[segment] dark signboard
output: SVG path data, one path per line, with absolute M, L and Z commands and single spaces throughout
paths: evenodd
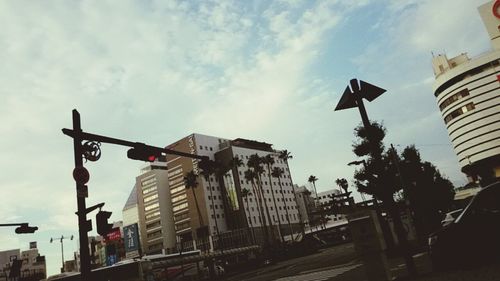
M 131 256 L 136 254 L 139 255 L 139 250 L 140 246 L 139 241 L 139 235 L 138 226 L 137 224 L 138 223 L 126 226 L 123 228 L 125 249 L 127 257 Z

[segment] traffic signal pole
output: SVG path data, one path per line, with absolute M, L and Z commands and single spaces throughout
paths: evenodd
M 85 196 L 80 196 L 78 190 L 82 189 L 83 184 L 76 182 L 77 195 L 78 221 L 79 231 L 80 253 L 80 263 L 81 281 L 90 281 L 90 274 L 91 270 L 90 265 L 90 256 L 87 232 L 89 232 L 86 215 L 86 207 Z M 75 168 L 83 167 L 82 144 L 82 140 L 81 135 L 82 131 L 81 126 L 80 115 L 76 109 L 72 110 L 73 130 L 75 133 L 73 137 L 74 143 L 74 152 Z
M 88 195 L 86 183 L 89 181 L 89 173 L 83 166 L 83 159 L 91 161 L 97 161 L 100 157 L 100 143 L 107 143 L 124 146 L 131 147 L 128 153 L 129 158 L 137 160 L 152 161 L 147 159 L 140 159 L 136 156 L 146 153 L 151 153 L 155 155 L 162 154 L 168 154 L 197 159 L 202 160 L 207 160 L 208 156 L 203 156 L 172 150 L 166 148 L 156 147 L 137 142 L 133 142 L 110 137 L 83 132 L 81 126 L 80 115 L 76 109 L 73 109 L 72 113 L 73 129 L 62 129 L 63 133 L 73 138 L 74 142 L 74 154 L 75 168 L 73 171 L 73 177 L 76 181 L 77 205 L 77 211 L 79 232 L 80 250 L 80 269 L 82 281 L 91 281 L 90 276 L 91 270 L 89 244 L 87 233 L 92 229 L 91 221 L 87 219 L 87 213 L 97 208 L 102 207 L 103 203 L 97 205 L 87 209 L 85 199 Z

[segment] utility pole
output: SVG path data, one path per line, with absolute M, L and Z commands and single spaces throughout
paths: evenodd
M 58 239 L 60 240 L 61 248 L 61 254 L 62 262 L 61 273 L 66 271 L 65 270 L 64 267 L 65 267 L 64 262 L 64 254 L 63 241 L 64 239 L 68 239 L 73 240 L 73 235 L 69 236 L 71 237 L 66 237 L 62 236 L 59 238 L 52 238 L 50 239 L 50 243 L 51 243 L 55 240 L 53 239 Z
M 84 184 L 87 182 L 77 180 L 76 184 L 77 196 L 77 210 L 79 231 L 80 255 L 80 268 L 82 281 L 90 281 L 90 274 L 91 270 L 90 265 L 90 254 L 88 244 L 88 239 L 87 232 L 90 231 L 89 224 L 91 227 L 90 221 L 87 221 L 86 205 L 85 198 L 87 194 L 82 194 L 82 190 L 84 190 L 88 187 Z M 73 130 L 76 133 L 73 137 L 74 143 L 74 153 L 75 171 L 82 171 L 82 174 L 89 173 L 83 166 L 82 145 L 81 131 L 82 133 L 80 115 L 75 108 L 72 112 Z

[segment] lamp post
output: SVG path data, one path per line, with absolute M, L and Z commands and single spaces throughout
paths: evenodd
M 64 268 L 64 252 L 63 241 L 64 239 L 68 239 L 73 240 L 74 236 L 72 235 L 69 237 L 62 236 L 59 238 L 50 238 L 50 243 L 53 243 L 54 239 L 59 239 L 60 241 L 61 246 L 62 264 L 61 273 L 65 271 Z

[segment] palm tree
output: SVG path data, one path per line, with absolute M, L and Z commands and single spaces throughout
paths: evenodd
M 248 219 L 249 225 L 247 225 L 251 228 L 252 234 L 252 239 L 255 244 L 255 240 L 253 232 L 254 231 L 253 226 L 251 219 L 249 206 L 248 201 L 248 196 L 252 194 L 251 193 L 249 189 L 245 188 L 244 187 L 241 191 L 241 197 L 244 198 L 246 204 L 246 208 L 248 211 L 248 215 L 249 213 Z
M 200 210 L 195 191 L 195 187 L 196 189 L 198 185 L 197 179 L 197 175 L 191 169 L 191 171 L 187 173 L 184 177 L 184 182 L 186 190 L 187 189 L 191 189 L 194 199 L 195 203 L 200 226 L 204 225 Z
M 344 193 L 347 193 L 348 187 L 348 181 L 344 178 L 337 178 L 335 181 L 336 184 L 344 190 Z
M 271 154 L 269 154 L 261 158 L 261 160 L 264 165 L 266 165 L 267 169 L 268 179 L 269 179 L 270 189 L 272 196 L 275 209 L 275 212 L 278 219 L 278 226 L 280 230 L 279 232 L 281 233 L 281 222 L 275 197 L 275 193 L 273 189 L 272 182 L 272 177 L 271 172 L 272 166 L 275 162 L 274 159 Z M 281 238 L 283 242 L 284 240 L 284 236 L 282 233 Z
M 288 161 L 289 159 L 293 159 L 293 157 L 289 151 L 287 150 L 281 150 L 279 154 L 279 158 L 286 163 L 286 164 L 288 168 Z M 292 190 L 296 204 L 297 204 L 298 200 L 297 199 L 297 195 L 295 192 L 292 178 L 290 176 L 291 187 L 292 185 Z M 305 224 L 303 223 L 302 222 L 301 227 L 303 237 L 305 237 Z M 305 221 L 300 212 L 298 212 L 299 220 L 303 222 Z
M 264 170 L 261 164 L 262 164 L 262 160 L 261 159 L 257 154 L 254 154 L 249 157 L 247 164 L 248 167 L 252 168 L 255 173 L 255 174 L 257 181 L 257 185 L 261 199 L 264 203 L 264 205 L 267 217 L 267 221 L 269 222 L 269 226 L 272 227 L 272 222 L 270 216 L 269 209 L 267 203 L 267 201 L 264 195 L 264 189 L 263 191 L 261 176 L 264 172 Z M 274 233 L 275 232 L 271 231 L 271 235 L 272 235 L 274 239 Z M 265 225 L 265 220 L 266 218 L 264 216 L 264 223 Z M 261 203 L 261 208 L 263 207 Z
M 244 176 L 247 181 L 250 181 L 252 186 L 254 198 L 256 202 L 259 215 L 259 221 L 260 221 L 262 226 L 263 226 L 265 238 L 265 242 L 268 243 L 268 231 L 265 218 L 264 213 L 262 206 L 262 202 L 260 193 L 257 188 L 255 183 L 255 179 L 257 178 L 256 174 L 253 170 L 249 169 L 244 172 Z
M 312 184 L 314 188 L 316 199 L 317 200 L 319 200 L 317 193 L 316 186 L 315 187 L 315 182 L 319 180 L 316 176 L 312 175 L 310 175 L 307 182 L 312 183 Z
M 293 235 L 293 229 L 291 225 L 289 215 L 287 206 L 285 198 L 281 181 L 281 178 L 284 173 L 284 170 L 278 167 L 274 167 L 271 173 L 272 176 L 278 179 L 280 190 L 282 197 L 282 201 L 283 201 L 286 214 L 287 223 L 288 223 L 290 230 L 290 235 Z
M 208 184 L 209 189 L 213 215 L 215 223 L 216 231 L 218 239 L 220 239 L 220 233 L 219 231 L 217 219 L 215 211 L 214 198 L 212 190 L 212 188 L 210 180 L 210 176 L 216 173 L 216 165 L 215 161 L 207 159 L 203 159 L 203 160 L 199 162 L 199 167 L 201 170 L 201 174 L 204 178 L 205 180 Z

